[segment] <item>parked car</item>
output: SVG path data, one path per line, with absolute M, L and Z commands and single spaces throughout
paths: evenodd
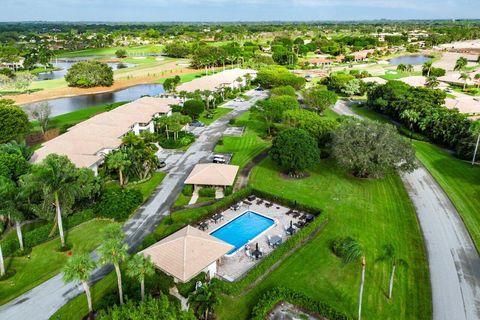
M 254 89 L 256 90 L 254 91 L 264 91 L 264 89 L 260 87 L 258 87 Z
M 164 160 L 160 160 L 159 163 L 158 168 L 164 168 L 166 166 L 166 162 Z
M 203 127 L 205 126 L 201 121 L 197 120 L 193 120 L 190 124 L 190 126 L 197 127 Z
M 226 163 L 226 160 L 224 155 L 216 154 L 214 154 L 213 159 L 213 163 Z
M 237 102 L 244 102 L 245 100 L 244 99 L 239 97 L 240 98 L 236 98 L 232 101 Z

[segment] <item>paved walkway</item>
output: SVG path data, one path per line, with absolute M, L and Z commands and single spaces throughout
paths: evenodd
M 433 320 L 469 320 L 480 319 L 480 257 L 464 224 L 457 211 L 446 194 L 426 169 L 422 166 L 411 173 L 402 175 L 401 177 L 410 198 L 415 207 L 425 242 L 428 257 L 432 292 Z M 345 115 L 356 115 L 348 107 L 344 101 L 339 101 L 334 108 L 337 113 Z
M 163 218 L 169 214 L 169 210 L 183 187 L 183 183 L 195 164 L 205 160 L 213 150 L 218 140 L 222 135 L 228 124 L 230 119 L 238 116 L 248 110 L 257 100 L 265 98 L 268 93 L 252 91 L 248 93 L 253 98 L 243 103 L 237 103 L 236 109 L 217 120 L 207 127 L 203 128 L 194 144 L 180 157 L 176 165 L 172 167 L 160 185 L 151 197 L 125 225 L 124 229 L 126 236 L 126 240 L 132 251 L 139 245 L 145 237 L 153 231 Z M 61 274 L 59 274 L 10 302 L 0 307 L 0 319 L 10 319 L 21 320 L 25 319 L 46 320 L 65 304 L 83 291 L 81 285 L 71 283 L 67 284 L 63 283 Z M 105 276 L 112 269 L 109 267 L 103 267 L 94 271 L 91 281 L 96 282 Z M 97 259 L 96 253 L 92 252 L 92 256 Z

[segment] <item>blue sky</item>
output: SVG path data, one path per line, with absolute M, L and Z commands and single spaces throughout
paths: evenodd
M 480 18 L 480 0 L 1 0 L 0 11 L 0 21 L 22 21 L 31 20 L 66 21 L 258 21 L 287 20 L 291 21 L 304 20 L 345 20 L 388 19 L 442 19 L 465 18 Z

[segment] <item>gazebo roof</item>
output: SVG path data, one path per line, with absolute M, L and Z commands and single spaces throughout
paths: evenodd
M 192 171 L 185 181 L 185 184 L 203 185 L 220 186 L 232 186 L 235 180 L 236 175 L 239 169 L 239 166 L 223 164 L 209 163 L 204 164 L 198 164 L 194 167 Z
M 233 246 L 200 230 L 190 226 L 187 226 L 142 251 L 141 254 L 149 256 L 156 267 L 173 276 L 182 282 L 187 282 L 197 275 L 210 265 L 234 248 Z

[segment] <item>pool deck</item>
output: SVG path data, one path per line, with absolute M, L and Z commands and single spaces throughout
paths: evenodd
M 209 221 L 209 228 L 204 231 L 210 233 L 228 223 L 242 214 L 246 211 L 252 211 L 270 218 L 274 220 L 275 224 L 250 242 L 250 246 L 254 248 L 257 241 L 260 249 L 267 255 L 275 250 L 269 246 L 267 236 L 280 235 L 284 241 L 289 237 L 285 231 L 285 227 L 289 226 L 291 221 L 296 224 L 299 220 L 285 214 L 291 209 L 275 204 L 269 208 L 264 205 L 270 201 L 265 201 L 260 205 L 256 204 L 257 200 L 253 200 L 252 205 L 241 203 L 241 207 L 237 210 L 229 209 L 223 212 L 224 220 L 214 223 Z M 230 256 L 224 256 L 217 265 L 217 276 L 229 281 L 233 281 L 239 278 L 263 259 L 254 260 L 246 255 L 244 248 L 240 248 L 237 252 Z

